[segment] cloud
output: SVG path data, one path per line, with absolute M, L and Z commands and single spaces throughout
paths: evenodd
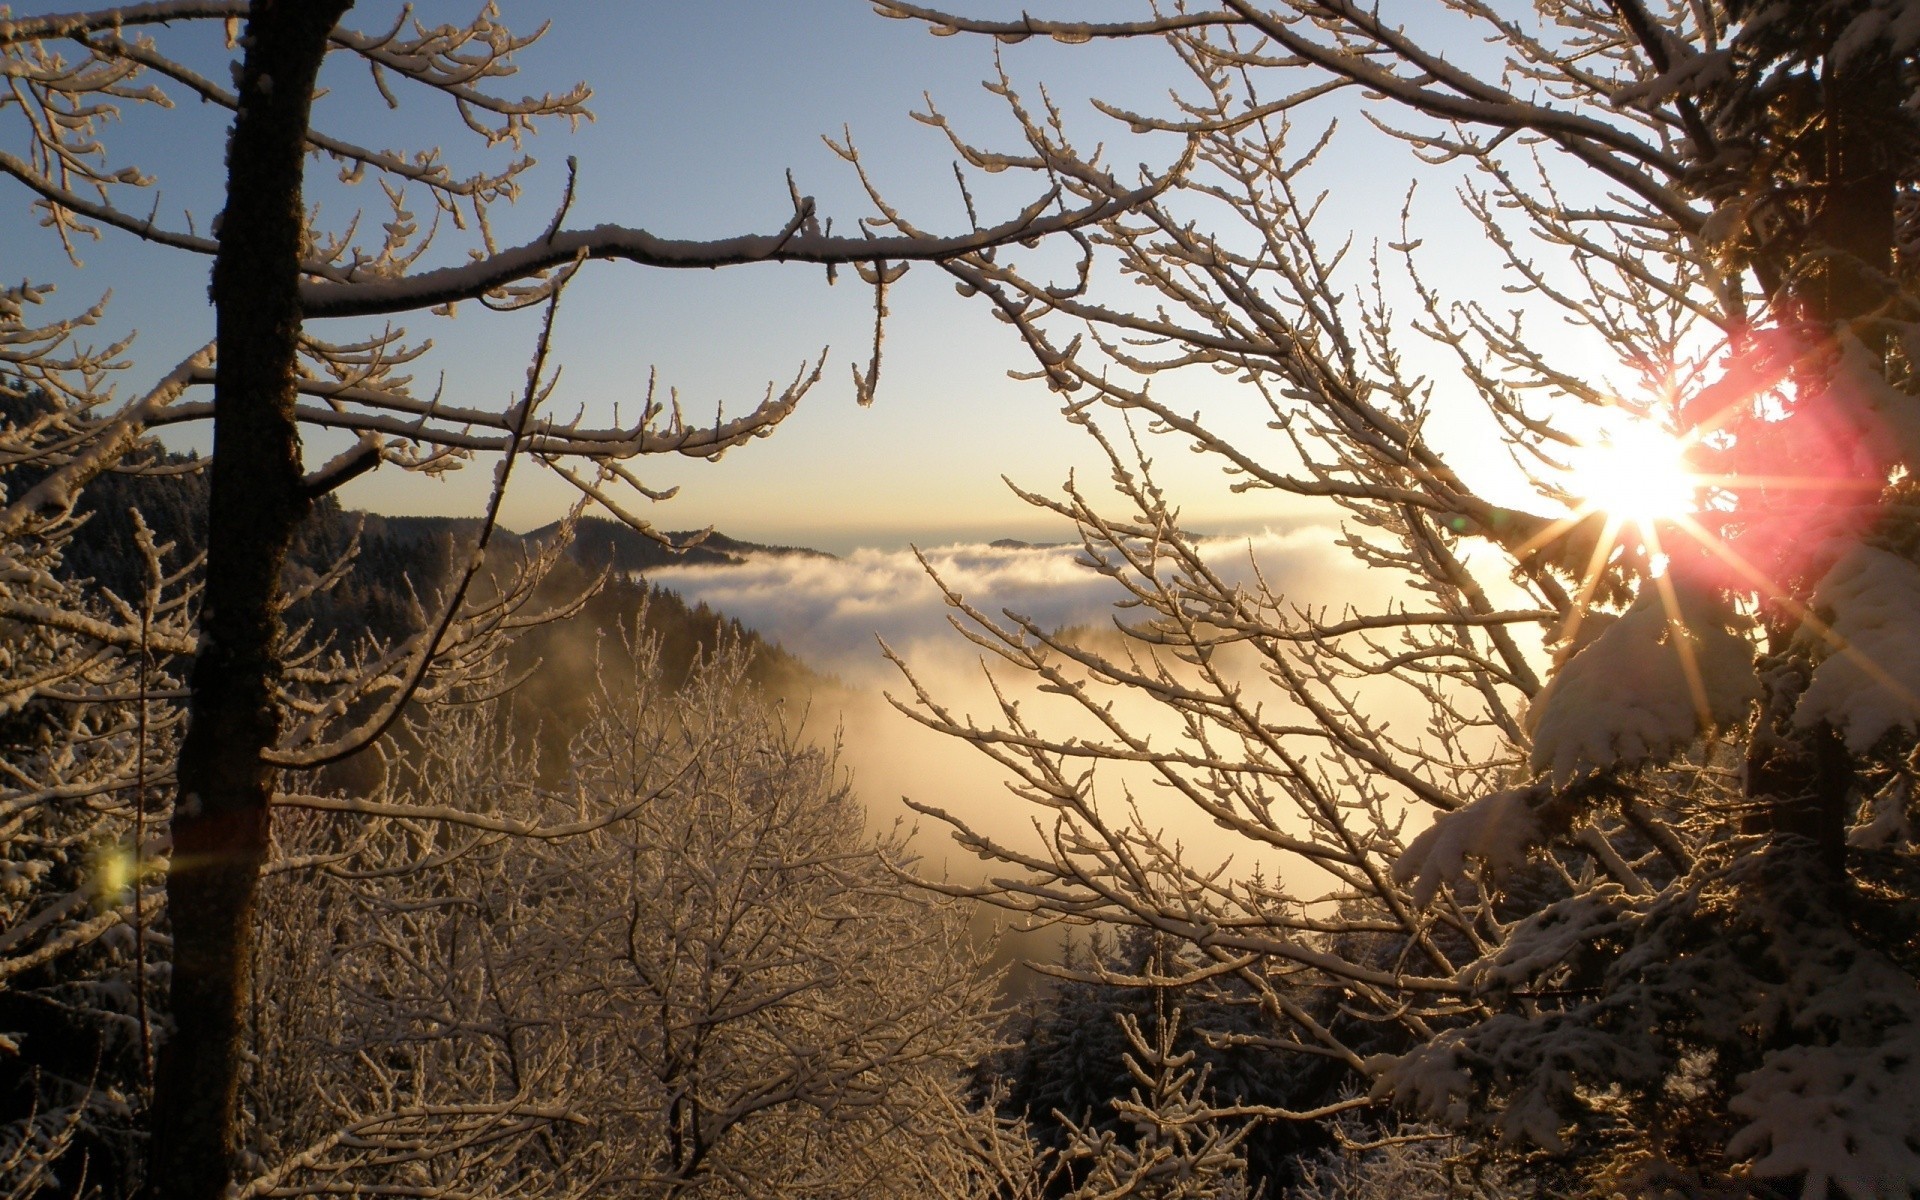
M 878 651 L 877 634 L 909 662 L 918 682 L 944 707 L 988 725 L 1000 722 L 1000 699 L 1017 701 L 1023 718 L 1051 734 L 1098 736 L 1090 714 L 963 639 L 948 623 L 949 609 L 928 568 L 969 603 L 998 620 L 1008 608 L 1050 629 L 1080 626 L 1109 629 L 1124 590 L 1083 564 L 1080 546 L 1031 547 L 955 544 L 927 550 L 925 568 L 910 551 L 861 550 L 842 558 L 760 555 L 738 565 L 673 567 L 654 571 L 650 580 L 739 620 L 847 685 L 809 699 L 809 727 L 820 737 L 838 736 L 842 758 L 877 827 L 910 815 L 901 797 L 946 809 L 982 833 L 1010 844 L 1032 847 L 1035 806 L 1010 792 L 1006 769 L 960 739 L 930 731 L 896 711 L 884 694 L 910 698 L 912 690 Z M 1390 584 L 1354 561 L 1325 527 L 1208 540 L 1202 550 L 1211 568 L 1230 581 L 1252 582 L 1256 574 L 1278 593 L 1333 606 L 1374 603 Z M 1099 771 L 1098 793 L 1116 802 L 1123 791 L 1131 793 L 1146 818 L 1212 862 L 1247 854 L 1253 847 L 1202 819 L 1139 769 L 1109 764 Z M 982 864 L 958 852 L 938 826 L 925 829 L 916 843 L 931 873 L 979 878 Z M 1112 695 L 1119 714 L 1134 731 L 1178 738 L 1169 714 L 1145 695 Z
M 1083 565 L 1080 546 L 1025 547 L 955 544 L 924 550 L 925 568 L 910 551 L 859 550 L 841 559 L 760 554 L 739 565 L 675 566 L 654 571 L 650 581 L 732 616 L 819 668 L 856 681 L 893 676 L 878 653 L 876 634 L 901 653 L 963 644 L 948 623 L 951 611 L 928 570 L 969 603 L 997 619 L 1008 609 L 1051 629 L 1082 625 L 1107 626 L 1125 594 L 1115 583 Z M 1356 564 L 1334 545 L 1334 535 L 1323 527 L 1210 540 L 1202 547 L 1210 565 L 1231 581 L 1251 581 L 1255 567 L 1274 588 L 1325 601 L 1333 590 L 1352 596 L 1363 585 Z

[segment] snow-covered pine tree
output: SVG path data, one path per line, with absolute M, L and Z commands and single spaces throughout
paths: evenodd
M 1084 1180 L 1068 1194 L 1069 1200 L 1106 1200 L 1112 1196 L 1145 1200 L 1242 1200 L 1250 1194 L 1242 1145 L 1253 1124 L 1245 1114 L 1226 1114 L 1208 1104 L 1207 1069 L 1196 1065 L 1197 1050 L 1176 1050 L 1182 1012 L 1167 1006 L 1161 994 L 1150 1029 L 1130 1013 L 1115 1014 L 1128 1047 L 1123 1059 L 1134 1084 L 1127 1096 L 1112 1101 L 1114 1114 L 1133 1134 L 1127 1139 L 1066 1123 L 1074 1136 L 1064 1158 L 1070 1165 L 1077 1156 L 1086 1162 Z
M 917 686 L 908 707 L 930 726 L 974 742 L 1045 812 L 1039 847 L 998 843 L 949 817 L 1000 877 L 980 894 L 1017 911 L 1154 929 L 1200 951 L 1194 974 L 1230 972 L 1265 991 L 1274 1042 L 1342 1062 L 1380 1098 L 1485 1136 L 1598 1193 L 1903 1198 L 1920 1191 L 1920 885 L 1911 828 L 1920 706 L 1920 399 L 1916 399 L 1920 8 L 1903 0 L 1566 0 L 1521 7 L 1470 0 L 1395 12 L 1349 0 L 1196 0 L 1113 23 L 983 19 L 880 0 L 888 14 L 1002 40 L 1162 37 L 1191 77 L 1164 113 L 1104 110 L 1137 132 L 1197 137 L 1200 167 L 1181 189 L 1100 226 L 1072 280 L 1003 252 L 945 266 L 1011 324 L 1113 462 L 1117 505 L 1077 487 L 1032 501 L 1078 524 L 1090 565 L 1128 593 L 1117 650 L 951 600 L 981 643 L 1080 711 L 1069 726 L 1009 701 L 984 727 Z M 1290 580 L 1235 570 L 1219 546 L 1186 532 L 1143 455 L 1100 425 L 1107 411 L 1218 459 L 1243 491 L 1309 498 L 1342 519 L 1341 544 L 1396 592 L 1381 602 L 1293 591 Z M 1316 164 L 1348 150 L 1385 162 L 1381 142 L 1324 120 L 1357 109 L 1413 152 L 1411 171 L 1453 183 L 1480 235 L 1422 245 L 1424 197 L 1359 262 L 1316 188 Z M 1607 428 L 1661 427 L 1686 446 L 1696 510 L 1590 502 L 1603 480 L 1568 467 Z M 1049 172 L 1075 188 L 1106 178 L 1057 104 L 1029 110 L 1001 77 Z M 1233 870 L 1179 842 L 1179 809 L 1245 839 Z M 1152 698 L 1172 725 L 1140 726 L 1116 692 Z
M 1310 1124 L 1261 1122 L 1259 1114 L 1270 1108 L 1298 1108 L 1339 1090 L 1332 1065 L 1264 1047 L 1267 1024 L 1257 992 L 1230 975 L 1178 990 L 1155 985 L 1157 980 L 1181 978 L 1198 960 L 1168 968 L 1159 960 L 1186 951 L 1184 944 L 1134 929 L 1109 941 L 1099 928 L 1088 941 L 1071 940 L 1045 970 L 1053 977 L 1005 1019 L 1004 1044 L 981 1068 L 989 1089 L 997 1092 L 1002 1113 L 1024 1120 L 1037 1148 L 1084 1189 L 1097 1177 L 1122 1178 L 1125 1172 L 1102 1158 L 1118 1152 L 1136 1164 L 1151 1156 L 1140 1141 L 1166 1132 L 1152 1124 L 1180 1125 L 1197 1147 L 1205 1141 L 1197 1126 L 1217 1120 L 1224 1126 L 1214 1132 L 1240 1162 L 1235 1171 L 1248 1191 L 1277 1197 L 1296 1176 L 1296 1160 L 1325 1149 L 1326 1137 Z M 1160 1099 L 1183 1106 L 1180 1112 L 1159 1108 Z M 1191 1077 L 1184 1088 L 1169 1085 L 1182 1075 Z

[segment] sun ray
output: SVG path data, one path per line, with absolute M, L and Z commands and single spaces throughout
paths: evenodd
M 1812 475 L 1698 474 L 1691 477 L 1702 486 L 1721 489 L 1756 488 L 1842 492 L 1878 493 L 1884 485 L 1879 480 Z
M 1571 512 L 1530 538 L 1520 552 L 1532 551 L 1599 512 L 1606 522 L 1582 574 L 1578 597 L 1560 633 L 1567 642 L 1575 640 L 1624 530 L 1631 526 L 1649 556 L 1646 582 L 1657 588 L 1692 704 L 1703 726 L 1712 724 L 1706 686 L 1672 573 L 1660 570 L 1673 545 L 1663 545 L 1662 529 L 1697 543 L 1767 601 L 1779 605 L 1805 628 L 1890 693 L 1920 707 L 1920 697 L 1855 648 L 1786 588 L 1700 521 L 1700 506 L 1709 494 L 1763 491 L 1836 495 L 1878 492 L 1885 481 L 1838 474 L 1733 474 L 1694 471 L 1688 460 L 1689 452 L 1725 420 L 1675 435 L 1650 422 L 1636 420 L 1603 430 L 1570 464 L 1566 488 L 1578 499 Z
M 1580 446 L 1568 465 L 1567 489 L 1580 498 L 1582 508 L 1601 511 L 1641 527 L 1695 509 L 1702 486 L 1686 457 L 1696 440 L 1686 435 L 1677 436 L 1649 421 L 1636 419 L 1612 423 Z
M 1563 626 L 1562 638 L 1569 645 L 1574 643 L 1603 576 L 1605 564 L 1617 542 L 1618 532 L 1623 522 L 1618 518 L 1608 514 L 1600 537 L 1596 539 L 1594 548 L 1586 568 L 1583 572 L 1578 597 Z
M 1920 708 L 1920 696 L 1895 678 L 1868 656 L 1861 653 L 1811 609 L 1737 551 L 1711 532 L 1690 519 L 1682 518 L 1675 523 L 1763 595 L 1780 604 L 1804 627 L 1826 642 L 1834 652 L 1845 657 L 1876 683 L 1916 708 Z
M 1660 597 L 1675 652 L 1679 660 L 1700 727 L 1707 728 L 1713 725 L 1712 711 L 1705 684 L 1694 649 L 1691 630 L 1687 627 L 1671 571 L 1656 571 L 1651 580 Z M 1656 526 L 1648 525 L 1644 531 L 1650 549 L 1655 556 L 1664 557 Z
M 1568 515 L 1555 519 L 1513 549 L 1512 553 L 1518 558 L 1524 560 L 1543 547 L 1567 532 L 1577 527 L 1588 517 L 1601 509 L 1590 504 L 1582 504 Z

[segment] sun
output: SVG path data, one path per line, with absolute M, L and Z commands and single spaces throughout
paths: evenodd
M 1615 520 L 1645 527 L 1683 520 L 1697 510 L 1702 482 L 1687 462 L 1687 445 L 1681 438 L 1646 420 L 1629 419 L 1615 422 L 1571 455 L 1565 488 L 1580 501 L 1582 512 L 1599 512 Z

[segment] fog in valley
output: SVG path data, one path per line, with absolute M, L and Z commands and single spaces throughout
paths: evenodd
M 951 844 L 946 827 L 906 809 L 903 798 L 948 811 L 984 832 L 1021 842 L 1035 814 L 1008 790 L 1009 774 L 975 749 L 908 719 L 894 703 L 913 704 L 914 687 L 882 650 L 882 644 L 909 667 L 921 687 L 956 712 L 991 720 L 1001 698 L 1018 703 L 1037 724 L 1093 735 L 1085 715 L 962 634 L 974 625 L 947 602 L 943 587 L 993 620 L 1009 623 L 1008 612 L 1100 651 L 1126 653 L 1114 626 L 1143 616 L 1116 582 L 1087 568 L 1079 542 L 1038 545 L 1006 539 L 996 543 L 950 544 L 895 550 L 861 549 L 840 557 L 760 553 L 736 563 L 657 567 L 646 576 L 651 583 L 737 620 L 828 678 L 791 697 L 814 739 L 839 742 L 854 785 L 877 828 L 902 820 L 920 826 L 916 846 L 930 871 L 972 879 L 986 868 Z M 1249 586 L 1257 577 L 1283 595 L 1366 610 L 1391 592 L 1391 582 L 1364 570 L 1338 543 L 1336 529 L 1304 524 L 1290 531 L 1209 539 L 1204 553 L 1226 579 Z M 1250 868 L 1246 844 L 1175 800 L 1159 800 L 1150 772 L 1109 762 L 1097 768 L 1106 802 L 1120 805 L 1126 783 L 1146 819 L 1199 856 Z M 1121 695 L 1118 712 L 1133 730 L 1165 740 L 1179 738 L 1179 723 L 1150 701 Z M 1258 688 L 1258 666 L 1249 659 L 1238 664 L 1248 683 Z M 1416 724 L 1425 714 L 1409 709 L 1402 719 Z

